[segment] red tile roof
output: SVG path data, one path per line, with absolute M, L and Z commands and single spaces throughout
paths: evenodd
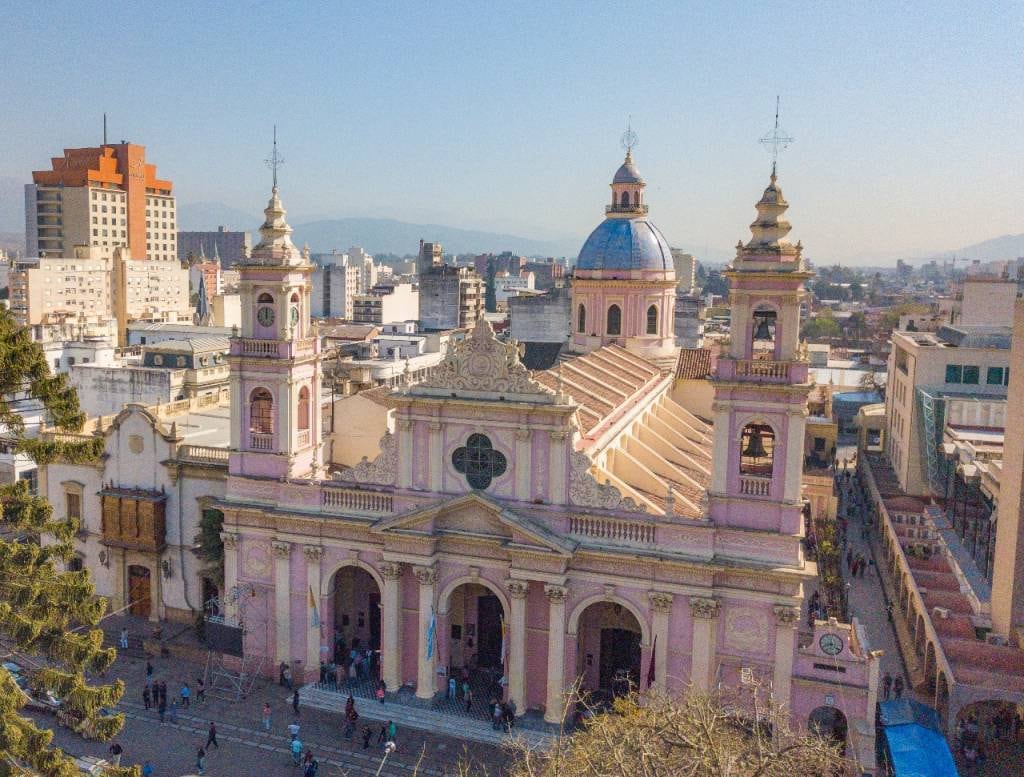
M 680 380 L 691 379 L 700 379 L 708 377 L 712 371 L 712 351 L 707 348 L 698 348 L 690 349 L 682 348 L 679 352 L 675 370 L 675 377 Z

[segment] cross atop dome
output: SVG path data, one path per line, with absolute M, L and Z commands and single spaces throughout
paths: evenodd
M 622 135 L 621 144 L 627 151 L 623 162 L 615 173 L 611 186 L 613 192 L 611 205 L 606 207 L 607 217 L 633 217 L 647 213 L 647 207 L 643 200 L 643 191 L 646 185 L 635 164 L 632 155 L 632 150 L 639 142 L 636 133 L 628 126 L 627 131 Z
M 275 124 L 273 148 L 271 155 L 265 162 L 273 171 L 273 184 L 271 196 L 267 207 L 264 211 L 265 220 L 259 229 L 261 240 L 251 251 L 250 262 L 254 264 L 295 266 L 309 264 L 307 260 L 291 240 L 290 236 L 293 231 L 286 219 L 286 213 L 280 197 L 277 176 L 278 168 L 284 161 L 278 151 Z

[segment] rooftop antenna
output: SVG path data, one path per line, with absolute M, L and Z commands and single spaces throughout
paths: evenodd
M 627 156 L 631 155 L 632 148 L 637 146 L 639 141 L 637 134 L 631 129 L 631 115 L 628 116 L 627 130 L 621 135 L 620 142 L 623 148 L 625 148 L 627 152 Z
M 103 145 L 107 145 L 107 115 L 104 111 L 103 116 Z
M 772 131 L 764 136 L 758 141 L 768 149 L 772 156 L 772 178 L 776 178 L 776 172 L 778 155 L 780 150 L 784 150 L 794 141 L 793 137 L 787 135 L 785 131 L 780 129 L 779 124 L 779 113 L 780 99 L 777 95 L 774 127 Z
M 277 176 L 279 166 L 283 164 L 285 160 L 278 152 L 276 136 L 276 123 L 273 130 L 273 144 L 271 156 L 264 161 L 273 173 L 273 187 L 276 191 L 278 184 L 278 180 Z

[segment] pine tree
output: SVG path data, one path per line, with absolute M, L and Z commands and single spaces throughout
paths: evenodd
M 52 732 L 36 726 L 32 719 L 21 714 L 29 692 L 47 691 L 61 700 L 62 718 L 74 720 L 103 740 L 109 740 L 123 727 L 123 715 L 101 713 L 117 704 L 123 693 L 123 683 L 93 684 L 89 678 L 107 670 L 116 657 L 116 650 L 103 647 L 103 631 L 96 627 L 105 611 L 105 601 L 96 597 L 89 571 L 62 571 L 73 555 L 76 521 L 55 520 L 47 499 L 33 494 L 25 481 L 0 486 L 0 657 L 21 666 L 23 691 L 15 675 L 0 668 L 0 774 L 36 774 L 61 777 L 80 774 L 72 759 L 52 744 Z M 102 439 L 72 436 L 42 441 L 26 425 L 21 410 L 38 407 L 57 432 L 74 433 L 81 429 L 85 420 L 75 392 L 63 375 L 52 375 L 41 347 L 31 340 L 27 330 L 18 326 L 9 312 L 0 310 L 0 427 L 17 452 L 26 454 L 40 465 L 58 459 L 75 462 L 95 460 L 102 452 Z M 135 775 L 133 767 L 109 770 L 112 775 Z

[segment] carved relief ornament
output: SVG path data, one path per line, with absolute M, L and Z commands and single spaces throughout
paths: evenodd
M 370 461 L 364 456 L 360 462 L 348 472 L 343 474 L 343 479 L 359 483 L 386 485 L 395 485 L 398 458 L 396 437 L 390 431 L 386 431 L 380 442 L 380 452 L 374 460 Z
M 221 537 L 225 550 L 234 550 L 237 546 L 239 535 L 235 533 L 225 532 L 221 532 Z
M 306 545 L 303 550 L 308 561 L 314 562 L 318 562 L 322 559 L 324 552 L 324 548 L 321 546 Z
M 569 499 L 571 504 L 583 507 L 624 510 L 634 512 L 645 512 L 645 507 L 636 503 L 632 498 L 623 496 L 617 488 L 609 484 L 600 484 L 590 472 L 591 460 L 584 454 L 574 450 L 571 454 L 571 464 L 569 488 Z
M 559 603 L 564 602 L 568 594 L 567 588 L 563 586 L 553 585 L 548 584 L 544 586 L 545 594 L 551 603 Z
M 273 554 L 276 558 L 285 559 L 289 558 L 291 549 L 291 543 L 285 541 L 275 540 L 272 543 L 272 548 Z
M 528 581 L 511 579 L 506 581 L 506 586 L 512 599 L 525 599 L 528 593 Z
M 800 616 L 800 610 L 796 607 L 788 605 L 777 605 L 772 607 L 779 625 L 790 626 L 799 622 Z
M 433 585 L 436 581 L 437 573 L 435 567 L 414 567 L 414 573 L 419 584 L 424 586 Z
M 380 566 L 381 575 L 387 580 L 397 581 L 401 579 L 403 572 L 402 564 L 399 562 L 383 562 Z
M 667 613 L 671 612 L 674 598 L 673 594 L 662 592 L 649 592 L 648 598 L 652 608 L 655 612 Z

